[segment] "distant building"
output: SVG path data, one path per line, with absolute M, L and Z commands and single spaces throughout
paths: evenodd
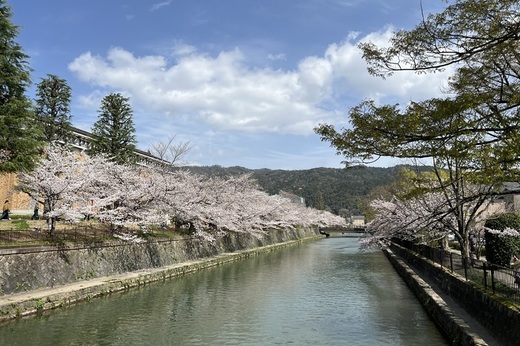
M 2 202 L 9 199 L 13 213 L 23 213 L 25 214 L 33 212 L 36 202 L 30 198 L 27 194 L 16 190 L 17 180 L 17 175 L 14 173 L 5 173 L 0 175 L 0 199 Z M 88 149 L 90 141 L 94 137 L 91 133 L 72 126 L 72 131 L 73 137 L 69 144 L 78 151 L 84 151 Z M 159 164 L 163 164 L 166 162 L 152 155 L 151 153 L 136 149 L 134 153 L 138 156 L 138 160 L 137 164 L 144 166 L 152 167 Z
M 504 184 L 504 190 L 507 194 L 501 197 L 503 201 L 505 210 L 508 212 L 520 212 L 520 184 L 516 182 L 508 182 Z
M 490 203 L 486 204 L 478 210 L 478 215 L 475 221 L 475 229 L 482 230 L 486 220 L 494 215 L 502 213 L 516 213 L 520 212 L 520 184 L 513 182 L 505 182 L 503 189 L 504 194 L 493 199 Z
M 491 202 L 487 207 L 484 213 L 489 216 L 493 214 L 499 213 L 510 212 L 520 212 L 520 184 L 513 182 L 505 182 L 503 190 L 504 194 L 498 197 Z
M 364 227 L 365 225 L 365 216 L 361 215 L 353 215 L 351 218 L 351 225 L 354 227 Z
M 279 191 L 279 196 L 290 200 L 291 202 L 305 206 L 306 205 L 305 198 L 302 197 L 295 194 L 283 191 Z
M 73 137 L 69 144 L 76 149 L 80 151 L 84 151 L 88 149 L 93 136 L 90 132 L 85 131 L 78 128 L 72 127 L 72 131 Z M 138 156 L 138 164 L 145 166 L 152 166 L 156 164 L 164 164 L 164 161 L 148 152 L 138 149 L 133 152 Z

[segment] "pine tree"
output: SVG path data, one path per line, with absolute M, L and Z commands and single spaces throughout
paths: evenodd
M 72 135 L 70 107 L 71 93 L 71 89 L 65 80 L 50 74 L 37 85 L 36 116 L 42 127 L 43 135 L 45 142 L 51 142 L 68 143 Z
M 131 106 L 129 104 L 129 99 L 124 97 L 118 93 L 111 93 L 103 98 L 101 107 L 99 111 L 100 115 L 98 121 L 94 124 L 91 132 L 94 136 L 88 153 L 93 156 L 101 154 L 107 155 L 113 161 L 120 164 L 133 163 L 136 161 L 135 150 L 136 139 L 135 138 L 135 130 L 132 117 L 133 113 Z
M 30 100 L 25 95 L 26 88 L 31 84 L 30 76 L 31 70 L 27 61 L 28 57 L 23 51 L 21 46 L 14 41 L 18 33 L 18 27 L 11 22 L 11 9 L 4 0 L 0 0 L 0 33 L 1 37 L 0 44 L 0 163 L 0 172 L 14 172 L 32 169 L 38 157 L 42 143 L 38 125 L 35 121 Z

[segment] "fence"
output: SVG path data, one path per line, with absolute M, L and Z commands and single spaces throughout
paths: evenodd
M 466 280 L 477 284 L 494 293 L 502 296 L 518 305 L 520 305 L 520 271 L 496 265 L 480 260 L 470 260 L 455 252 L 438 248 L 433 248 L 424 244 L 418 244 L 410 241 L 398 239 L 393 239 L 392 241 L 438 264 L 446 270 L 463 276 Z
M 111 234 L 110 232 L 103 230 L 90 230 L 87 232 L 80 230 L 56 230 L 51 237 L 48 231 L 40 230 L 23 230 L 19 231 L 11 230 L 4 230 L 0 232 L 0 245 L 27 245 L 45 243 L 53 243 L 69 241 L 72 242 L 88 242 L 97 241 L 110 238 Z

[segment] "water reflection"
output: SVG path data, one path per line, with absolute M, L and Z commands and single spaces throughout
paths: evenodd
M 12 322 L 0 326 L 0 345 L 265 345 L 284 344 L 307 345 L 415 345 L 423 343 L 430 345 L 447 345 L 441 335 L 381 252 L 360 253 L 355 238 L 329 238 L 265 254 L 235 263 L 228 264 L 124 293 L 63 309 L 42 316 Z

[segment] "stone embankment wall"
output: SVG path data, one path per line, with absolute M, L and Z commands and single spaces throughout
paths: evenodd
M 471 332 L 464 327 L 464 321 L 454 321 L 448 307 L 444 306 L 433 299 L 436 295 L 427 284 L 418 277 L 404 262 L 412 265 L 437 283 L 439 287 L 457 301 L 472 316 L 476 319 L 498 340 L 504 345 L 517 345 L 520 338 L 520 313 L 510 308 L 489 294 L 485 294 L 481 289 L 472 285 L 457 274 L 449 273 L 439 265 L 428 260 L 396 244 L 392 244 L 391 251 L 384 251 L 396 269 L 423 304 L 434 320 L 441 325 L 448 336 L 455 344 L 468 345 L 479 345 L 478 341 L 472 339 Z
M 294 229 L 292 230 L 272 230 L 259 237 L 244 233 L 231 233 L 213 243 L 195 238 L 155 241 L 140 243 L 122 242 L 110 244 L 96 244 L 81 246 L 63 246 L 59 248 L 50 248 L 46 251 L 40 251 L 28 253 L 0 253 L 0 296 L 14 293 L 18 293 L 63 285 L 83 280 L 109 276 L 151 268 L 158 268 L 194 260 L 242 250 L 255 248 L 318 235 L 318 229 Z

